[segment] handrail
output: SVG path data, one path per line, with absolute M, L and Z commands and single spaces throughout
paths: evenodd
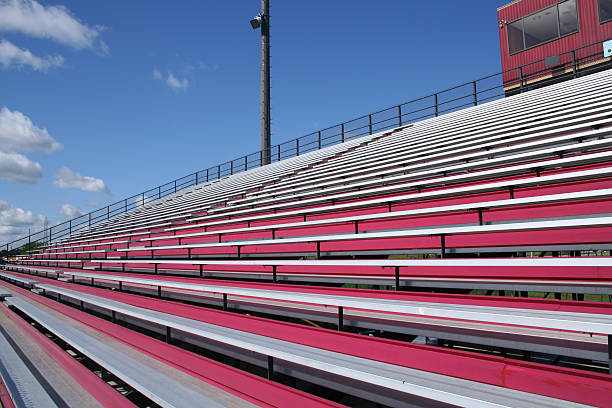
M 527 91 L 569 77 L 577 77 L 603 68 L 599 62 L 609 62 L 603 55 L 603 41 L 599 41 L 559 54 L 559 64 L 551 67 L 546 66 L 545 59 L 526 64 L 468 82 L 346 121 L 270 147 L 270 159 L 271 163 L 336 144 L 358 137 L 405 125 L 414 122 L 448 113 L 513 94 Z M 2 245 L 7 250 L 24 247 L 28 249 L 50 243 L 55 239 L 63 238 L 141 206 L 150 201 L 163 198 L 184 188 L 219 179 L 244 171 L 261 166 L 264 151 L 257 151 L 179 178 L 61 223 Z

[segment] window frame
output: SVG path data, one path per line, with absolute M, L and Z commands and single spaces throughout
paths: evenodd
M 511 52 L 510 41 L 510 36 L 507 34 L 508 45 L 508 53 L 511 57 L 527 50 L 532 49 L 551 42 L 556 41 L 562 38 L 579 33 L 580 33 L 580 19 L 578 7 L 578 0 L 574 0 L 576 5 L 576 15 L 577 27 L 576 31 L 561 35 L 561 25 L 559 13 L 559 4 L 561 4 L 571 0 L 565 0 L 543 8 L 538 10 L 507 23 L 506 28 L 511 24 L 522 21 L 522 29 L 523 47 L 520 51 Z M 524 19 L 550 8 L 555 8 L 557 13 L 557 37 L 530 47 L 525 47 L 525 40 Z M 612 21 L 611 19 L 605 22 Z M 598 14 L 599 12 L 599 7 L 598 8 Z M 508 30 L 505 31 L 508 33 Z
M 606 20 L 602 21 L 600 15 L 600 9 L 599 5 L 601 0 L 597 0 L 597 11 L 599 24 L 601 25 L 612 21 L 612 16 Z

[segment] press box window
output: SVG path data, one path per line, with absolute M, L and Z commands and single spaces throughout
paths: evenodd
M 559 38 L 574 33 L 578 31 L 578 16 L 576 4 L 576 0 L 567 0 L 550 7 L 549 7 L 517 20 L 507 25 L 508 31 L 509 50 L 511 55 L 519 52 Z M 612 3 L 612 0 L 599 0 L 603 2 Z
M 608 21 L 612 20 L 612 0 L 598 0 L 598 4 L 599 20 L 600 24 Z

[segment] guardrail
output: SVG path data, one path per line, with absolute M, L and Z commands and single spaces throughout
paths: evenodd
M 610 67 L 610 58 L 604 58 L 603 53 L 602 40 L 567 52 L 559 54 L 559 63 L 554 66 L 547 66 L 544 59 L 471 81 L 419 98 L 346 121 L 273 146 L 270 151 L 270 162 L 275 162 L 346 141 L 358 137 L 448 113 L 506 96 L 527 91 L 545 85 Z M 244 171 L 261 166 L 264 151 L 258 151 L 185 176 L 116 202 L 107 206 L 5 244 L 6 251 L 24 247 L 28 249 L 63 238 L 141 206 L 149 201 L 163 198 L 184 188 L 219 179 Z

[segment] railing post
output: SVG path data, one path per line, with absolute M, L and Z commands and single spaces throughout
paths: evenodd
M 123 212 L 127 212 L 128 210 L 128 204 L 127 197 L 124 201 L 124 205 L 125 211 Z
M 370 115 L 372 114 L 368 115 L 369 119 L 369 134 L 371 135 L 373 134 L 372 125 L 372 115 Z
M 222 178 L 221 177 L 221 165 L 218 165 L 217 167 L 218 179 Z
M 72 220 L 69 220 L 69 236 L 73 235 L 72 234 Z
M 299 156 L 300 152 L 299 138 L 297 139 L 296 140 L 296 156 Z
M 208 183 L 209 179 L 209 170 L 207 167 L 206 172 L 206 180 Z
M 89 227 L 91 227 L 91 211 L 89 214 Z
M 344 143 L 345 139 L 345 125 L 343 122 L 341 125 L 341 143 Z
M 277 146 L 277 151 L 278 161 L 282 160 L 281 159 L 281 148 L 279 143 Z
M 142 198 L 142 204 L 144 207 L 145 203 L 145 194 L 143 191 Z
M 434 114 L 437 118 L 438 114 L 438 93 L 434 94 L 434 106 L 435 110 Z
M 158 199 L 162 198 L 161 197 L 161 186 L 158 186 Z
M 110 218 L 110 206 L 107 206 L 107 220 L 111 219 Z
M 477 106 L 477 86 L 476 81 L 473 81 L 473 102 L 474 106 Z
M 233 160 L 231 160 L 230 163 L 230 175 L 233 175 Z
M 195 175 L 195 185 L 198 185 L 198 172 L 196 172 Z
M 577 64 L 576 59 L 575 50 L 572 50 L 571 54 L 572 58 L 572 68 L 573 78 L 576 78 L 577 76 Z
M 245 155 L 244 158 L 244 169 L 245 171 L 248 170 L 248 155 Z
M 402 126 L 402 112 L 401 105 L 398 105 L 398 126 Z
M 521 65 L 519 68 L 520 90 L 521 94 L 523 91 L 523 68 Z
M 177 190 L 177 180 L 174 180 L 174 191 L 176 194 Z
M 321 149 L 321 131 L 318 131 L 318 149 Z

